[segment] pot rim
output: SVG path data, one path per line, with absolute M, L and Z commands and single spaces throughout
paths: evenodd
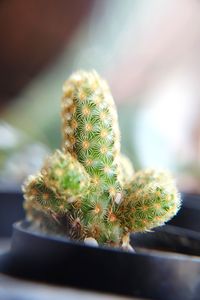
M 121 250 L 120 248 L 116 248 L 112 247 L 99 245 L 100 246 L 87 245 L 80 241 L 72 240 L 66 237 L 59 236 L 47 234 L 46 233 L 31 229 L 30 226 L 30 222 L 26 220 L 22 220 L 13 224 L 13 234 L 14 236 L 14 231 L 22 233 L 23 235 L 30 236 L 41 239 L 49 240 L 54 243 L 60 243 L 73 246 L 82 249 L 80 248 L 85 248 L 96 249 L 96 251 L 103 252 L 113 252 L 117 253 L 121 255 L 137 256 L 144 257 L 149 257 L 162 259 L 169 260 L 167 259 L 173 260 L 177 260 L 186 261 L 186 260 L 195 262 L 200 263 L 200 257 L 192 255 L 172 252 L 158 251 L 157 250 L 154 254 L 151 250 L 150 253 L 131 252 L 127 250 Z M 12 245 L 11 247 L 11 252 L 12 250 Z M 133 240 L 134 242 L 134 237 Z
M 198 232 L 194 230 L 186 228 L 176 225 L 169 225 L 167 224 L 162 227 L 160 227 L 156 228 L 156 231 L 159 232 L 163 232 L 175 235 L 185 235 L 190 238 L 194 239 L 198 241 L 200 241 L 200 232 Z

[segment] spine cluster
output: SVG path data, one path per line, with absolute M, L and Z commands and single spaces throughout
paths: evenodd
M 161 172 L 154 170 L 146 170 L 135 173 L 130 160 L 120 153 L 120 133 L 116 108 L 108 86 L 104 80 L 94 71 L 90 72 L 80 71 L 75 73 L 64 83 L 61 107 L 63 143 L 62 151 L 58 150 L 46 160 L 39 174 L 30 177 L 23 187 L 25 199 L 24 205 L 27 213 L 27 217 L 31 222 L 47 232 L 64 235 L 74 239 L 89 241 L 93 240 L 101 244 L 116 246 L 128 247 L 128 235 L 132 232 L 148 230 L 163 224 L 176 214 L 180 206 L 180 198 L 171 176 L 166 172 Z
M 65 153 L 70 152 L 85 168 L 88 173 L 91 177 L 94 185 L 99 185 L 113 196 L 120 191 L 120 187 L 118 178 L 119 174 L 120 142 L 120 136 L 117 113 L 115 105 L 107 83 L 99 77 L 95 71 L 89 72 L 80 71 L 74 74 L 64 83 L 63 90 L 64 94 L 62 100 L 62 113 L 63 148 Z

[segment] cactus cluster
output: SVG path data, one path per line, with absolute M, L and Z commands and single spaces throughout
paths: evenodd
M 143 170 L 135 173 L 130 160 L 120 153 L 120 133 L 116 108 L 107 83 L 94 71 L 89 72 L 81 71 L 75 73 L 64 83 L 61 107 L 63 143 L 62 150 L 57 150 L 54 154 L 47 158 L 40 172 L 34 176 L 29 177 L 23 187 L 25 201 L 24 201 L 27 217 L 33 225 L 38 227 L 46 232 L 57 234 L 82 241 L 115 246 L 129 247 L 129 236 L 130 232 L 146 231 L 163 224 L 175 215 L 180 206 L 180 198 L 174 182 L 169 173 L 155 170 Z

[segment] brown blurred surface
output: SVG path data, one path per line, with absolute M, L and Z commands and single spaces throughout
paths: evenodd
M 92 0 L 43 0 L 39 1 L 31 0 L 5 0 L 0 2 L 0 41 L 1 45 L 0 50 L 0 99 L 1 105 L 11 97 L 16 94 L 44 67 L 59 53 L 69 40 L 76 28 L 84 18 L 86 18 L 94 1 Z

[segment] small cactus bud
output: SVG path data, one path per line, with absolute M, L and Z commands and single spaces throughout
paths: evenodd
M 122 225 L 127 228 L 129 232 L 140 231 L 144 231 L 149 230 L 155 227 L 162 225 L 170 219 L 176 214 L 180 207 L 181 202 L 180 200 L 180 196 L 176 189 L 173 181 L 171 177 L 168 173 L 161 172 L 157 171 L 141 171 L 136 173 L 131 182 L 125 187 L 124 194 L 124 198 L 122 202 L 119 206 L 117 210 L 117 215 Z
M 46 185 L 56 192 L 68 197 L 71 197 L 81 195 L 87 191 L 89 187 L 90 183 L 90 177 L 87 173 L 82 165 L 69 153 L 64 153 L 57 150 L 54 154 L 48 157 L 41 171 L 43 175 Z M 71 199 L 68 201 L 71 202 Z

